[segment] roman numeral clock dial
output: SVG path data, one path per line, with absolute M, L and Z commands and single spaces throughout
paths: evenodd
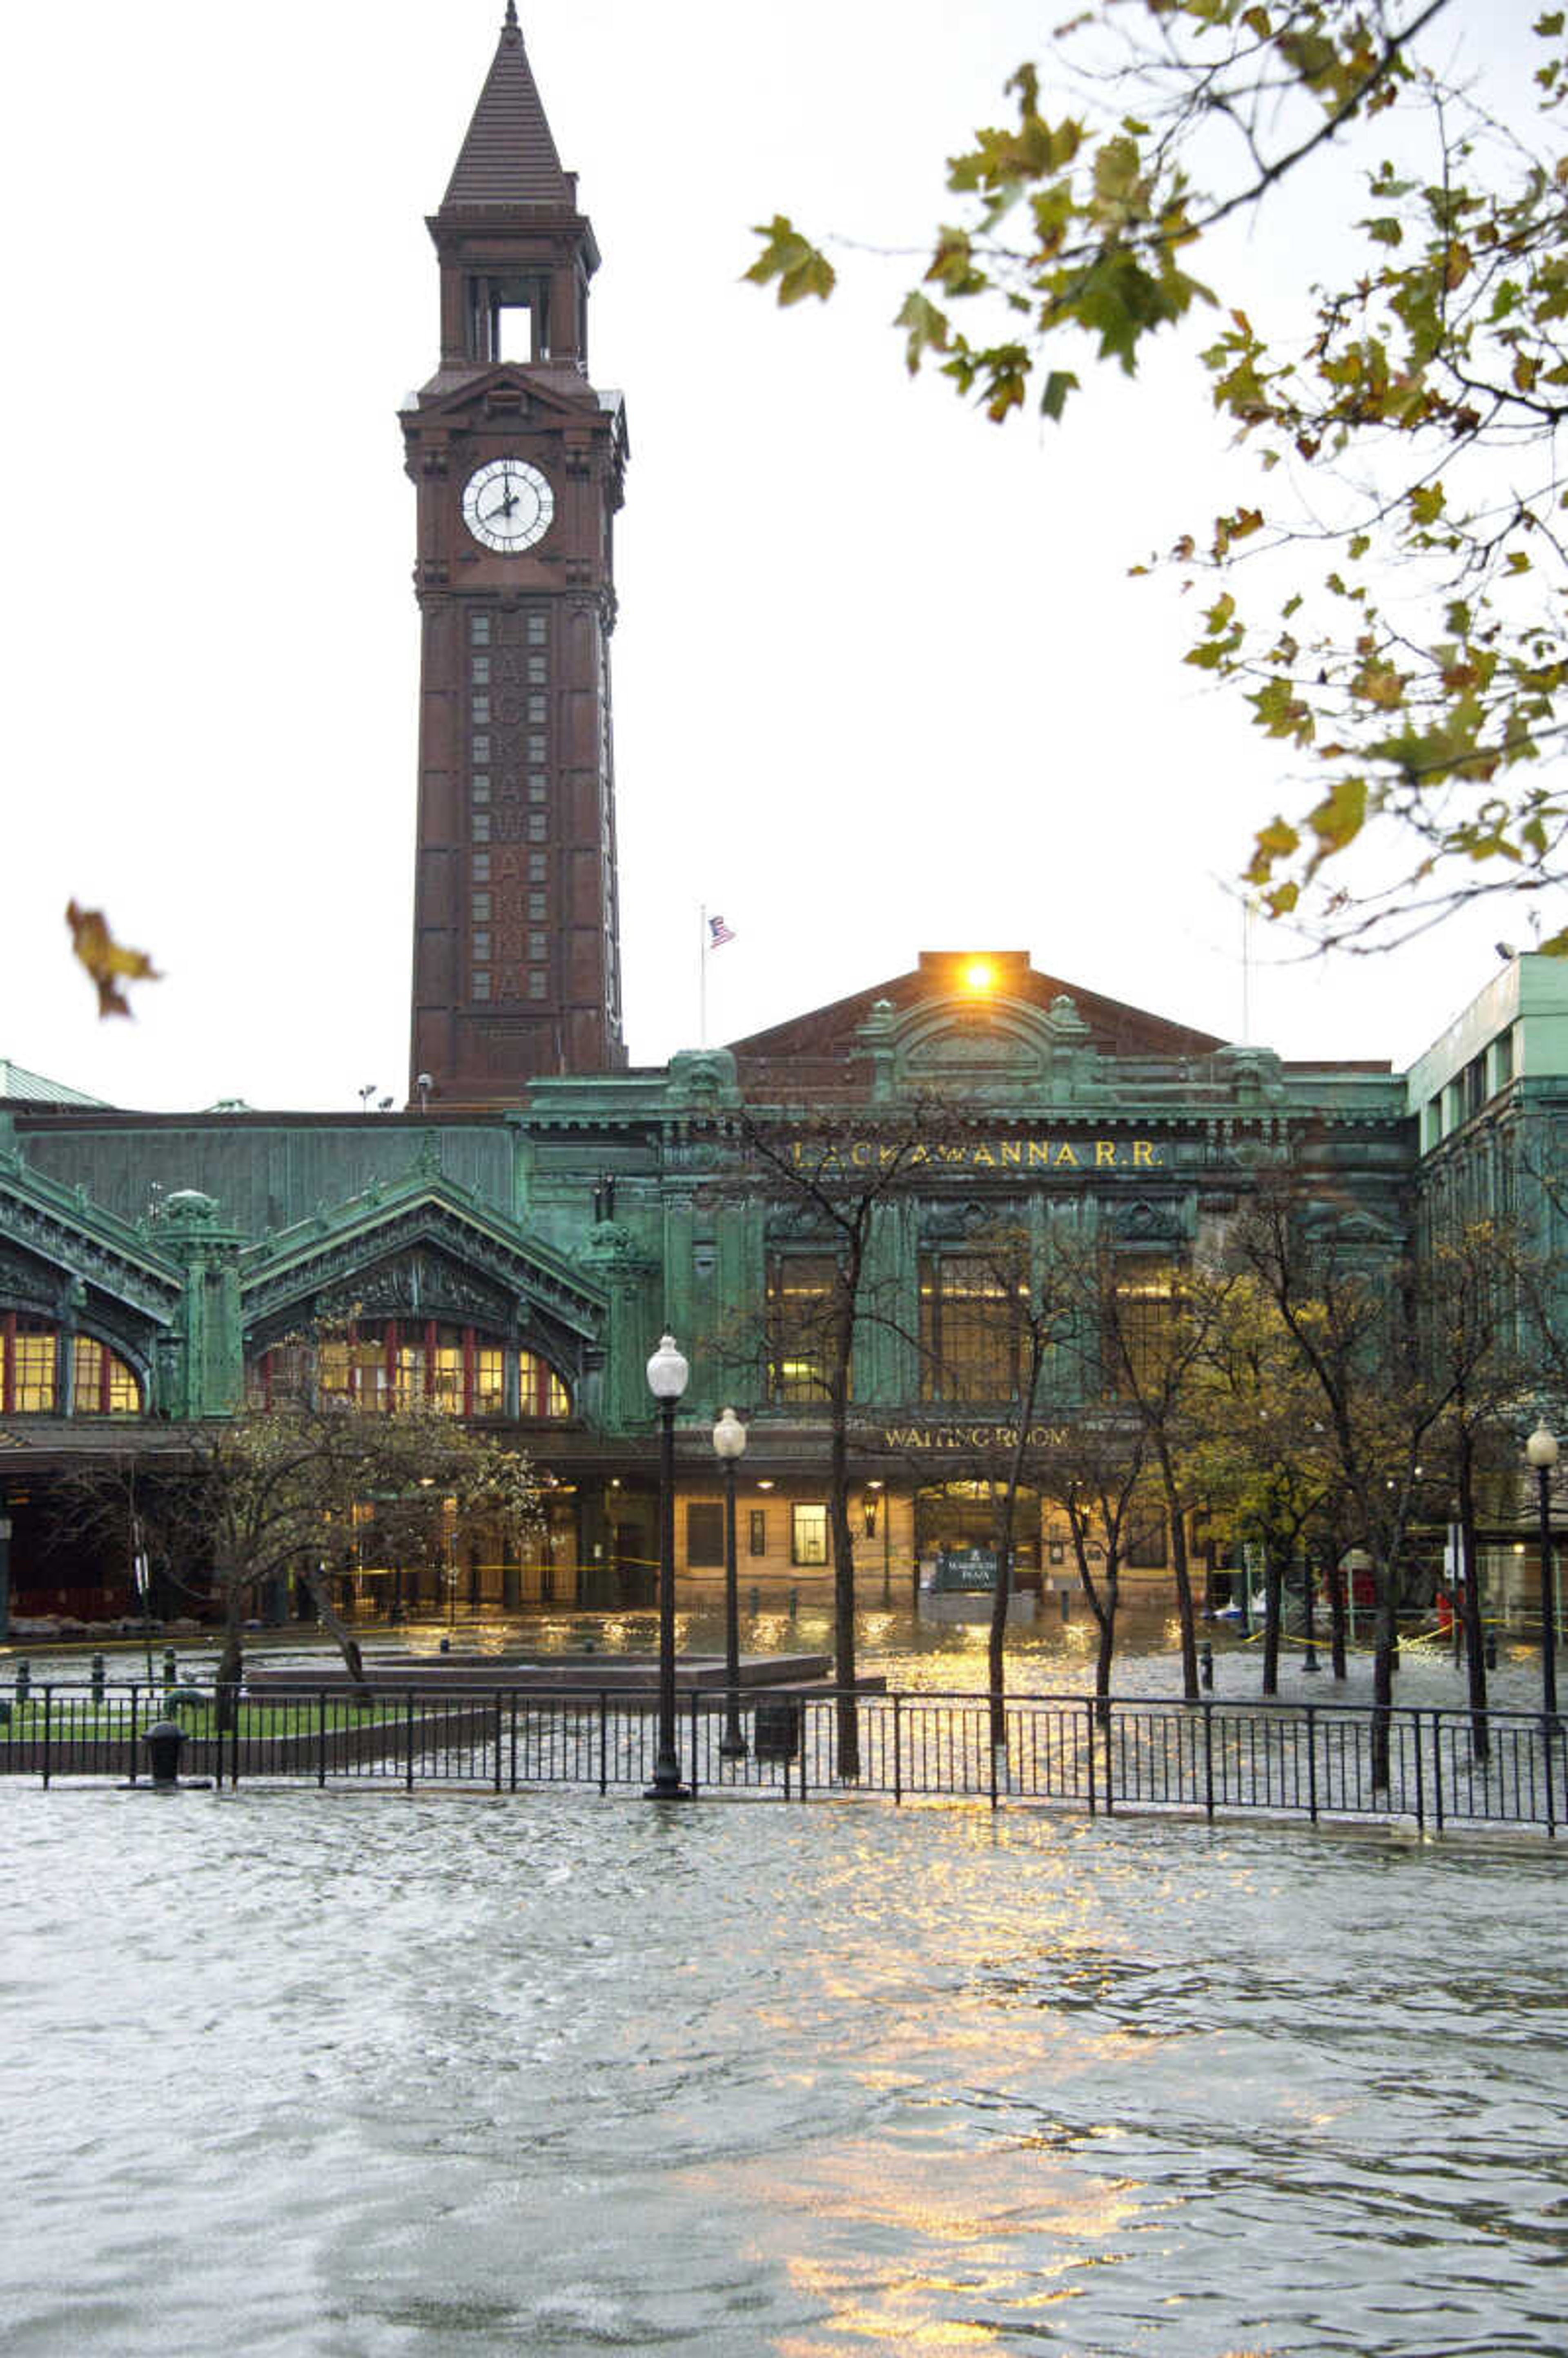
M 554 494 L 548 480 L 537 468 L 516 457 L 502 457 L 480 466 L 469 479 L 462 495 L 462 517 L 469 531 L 483 546 L 503 554 L 524 551 L 543 539 L 554 517 Z

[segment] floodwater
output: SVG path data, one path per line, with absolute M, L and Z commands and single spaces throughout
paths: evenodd
M 419 1664 L 438 1659 L 443 1639 L 455 1652 L 544 1660 L 590 1644 L 604 1656 L 656 1654 L 659 1625 L 654 1612 L 591 1613 L 566 1609 L 508 1617 L 424 1620 L 398 1632 L 373 1621 L 359 1629 L 368 1657 Z M 988 1624 L 935 1626 L 901 1605 L 857 1612 L 857 1667 L 904 1690 L 964 1693 L 983 1691 L 988 1678 Z M 1033 1622 L 1009 1627 L 1005 1679 L 1013 1693 L 1069 1694 L 1092 1690 L 1098 1632 L 1086 1605 L 1078 1598 L 1065 1621 L 1052 1601 Z M 1178 1627 L 1173 1616 L 1146 1605 L 1122 1609 L 1112 1684 L 1116 1693 L 1131 1698 L 1177 1697 L 1181 1691 Z M 1368 1617 L 1361 1617 L 1343 1684 L 1332 1679 L 1326 1630 L 1320 1614 L 1315 1673 L 1306 1671 L 1300 1635 L 1287 1639 L 1281 1656 L 1279 1691 L 1285 1701 L 1325 1704 L 1370 1701 L 1372 1660 Z M 817 1595 L 793 1611 L 781 1602 L 752 1611 L 742 1590 L 740 1646 L 747 1657 L 834 1652 L 831 1603 Z M 1404 1633 L 1395 1701 L 1464 1710 L 1468 1700 L 1465 1673 L 1449 1642 L 1432 1632 Z M 206 1638 L 104 1645 L 107 1674 L 114 1682 L 161 1679 L 165 1643 L 175 1643 L 180 1677 L 207 1682 L 216 1671 L 217 1641 Z M 1215 1697 L 1229 1702 L 1259 1696 L 1262 1643 L 1222 1619 L 1200 1624 L 1199 1639 L 1214 1647 Z M 1539 1643 L 1522 1632 L 1498 1632 L 1498 1660 L 1487 1682 L 1495 1709 L 1538 1709 L 1541 1689 Z M 252 1635 L 247 1660 L 274 1668 L 297 1666 L 307 1682 L 315 1664 L 341 1667 L 336 1648 L 318 1631 L 296 1628 Z M 0 1650 L 0 1689 L 8 1689 L 24 1656 L 36 1680 L 81 1683 L 88 1678 L 90 1647 L 51 1650 L 46 1642 L 15 1643 Z M 676 1652 L 721 1658 L 725 1633 L 719 1604 L 705 1601 L 676 1612 Z
M 929 2353 L 1184 2358 L 1341 2353 L 1370 2358 L 1498 2358 L 1564 2350 L 1563 2262 L 1568 2255 L 1568 1990 L 1561 1860 L 1541 1844 L 1427 1845 L 1287 1828 L 1127 1823 L 855 1802 L 665 1805 L 551 1790 L 501 1800 L 258 1790 L 160 1796 L 16 1781 L 0 1789 L 5 1903 L 0 2345 L 10 2358 L 231 2351 L 265 2358 L 500 2358 L 500 2353 L 700 2353 L 703 2358 L 929 2358 Z

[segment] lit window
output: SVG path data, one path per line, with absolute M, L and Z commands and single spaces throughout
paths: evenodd
M 529 918 L 535 920 L 541 920 L 546 915 L 546 895 L 541 892 L 531 892 L 527 897 L 527 907 Z
M 770 1398 L 778 1405 L 817 1403 L 828 1398 L 827 1372 L 834 1347 L 833 1326 L 836 1311 L 837 1270 L 834 1261 L 826 1256 L 773 1255 L 767 1275 L 767 1325 Z
M 531 852 L 528 856 L 527 872 L 530 882 L 545 882 L 547 874 L 547 855 Z
M 472 840 L 477 843 L 489 842 L 491 836 L 491 819 L 488 811 L 477 810 L 471 814 L 471 831 Z
M 491 719 L 490 698 L 487 693 L 470 694 L 470 722 L 488 725 Z
M 7 1409 L 21 1413 L 52 1412 L 56 1404 L 56 1337 L 54 1330 L 30 1319 L 14 1318 L 8 1321 L 5 1390 Z
M 470 614 L 469 626 L 470 642 L 474 646 L 487 646 L 491 644 L 492 633 L 492 622 L 489 614 L 481 612 Z
M 480 1345 L 474 1350 L 472 1413 L 481 1416 L 499 1416 L 504 1412 L 504 1352 L 498 1347 Z
M 423 1403 L 426 1394 L 427 1353 L 422 1342 L 404 1341 L 400 1336 L 394 1358 L 395 1404 L 398 1411 L 406 1412 Z
M 546 953 L 546 937 L 543 932 L 532 932 L 528 937 L 528 955 L 530 958 L 536 961 L 545 959 Z
M 519 1383 L 519 1414 L 525 1419 L 568 1417 L 571 1412 L 570 1396 L 566 1384 L 542 1358 L 530 1351 L 519 1351 L 518 1356 Z
M 470 678 L 473 685 L 480 687 L 489 686 L 491 678 L 491 662 L 488 654 L 473 656 L 470 661 Z
M 527 826 L 528 840 L 541 843 L 547 838 L 547 817 L 546 814 L 536 812 L 528 814 Z
M 533 803 L 544 803 L 547 797 L 547 774 L 543 773 L 530 773 L 528 776 L 528 799 Z
M 353 1341 L 349 1355 L 351 1396 L 357 1405 L 366 1410 L 384 1409 L 389 1404 L 390 1395 L 384 1341 L 374 1336 Z
M 430 1376 L 429 1402 L 446 1414 L 460 1415 L 464 1411 L 463 1384 L 463 1346 L 461 1331 L 443 1326 L 438 1330 L 437 1342 L 429 1359 Z
M 474 930 L 471 940 L 471 955 L 476 961 L 488 961 L 491 956 L 491 937 L 488 930 Z
M 922 1398 L 930 1401 L 1003 1402 L 1016 1396 L 1023 1338 L 1024 1287 L 982 1257 L 950 1254 L 923 1257 L 920 1271 Z
M 140 1389 L 133 1371 L 117 1355 L 92 1337 L 79 1336 L 74 1343 L 73 1358 L 72 1406 L 76 1414 L 115 1413 L 137 1413 L 141 1405 Z
M 526 617 L 526 640 L 529 646 L 542 646 L 547 644 L 547 618 L 545 614 L 535 612 Z
M 475 803 L 485 804 L 491 800 L 491 778 L 489 773 L 475 773 L 471 779 L 471 798 Z
M 826 1565 L 827 1562 L 827 1507 L 824 1504 L 797 1504 L 791 1508 L 791 1562 L 797 1566 Z
M 543 735 L 529 735 L 526 741 L 526 758 L 530 763 L 542 763 L 546 760 L 546 741 Z
M 539 654 L 530 654 L 527 658 L 527 677 L 530 685 L 543 686 L 547 680 L 547 665 L 546 657 Z
M 487 884 L 491 880 L 491 857 L 488 850 L 479 850 L 471 854 L 471 877 L 475 883 Z
M 480 766 L 488 766 L 491 760 L 491 741 L 488 734 L 479 734 L 472 737 L 470 751 L 471 763 Z
M 1119 1258 L 1115 1274 L 1116 1314 L 1119 1333 L 1116 1346 L 1107 1336 L 1107 1390 L 1124 1396 L 1149 1386 L 1158 1386 L 1167 1367 L 1174 1337 L 1176 1312 L 1173 1271 L 1163 1257 L 1130 1254 Z
M 537 726 L 545 724 L 547 719 L 547 699 L 543 694 L 531 694 L 528 698 L 526 718 L 529 723 Z

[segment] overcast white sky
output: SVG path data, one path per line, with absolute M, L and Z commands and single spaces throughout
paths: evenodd
M 1226 887 L 1277 796 L 1269 749 L 1177 659 L 1189 619 L 1168 585 L 1128 580 L 1127 566 L 1234 496 L 1195 374 L 1172 360 L 1134 387 L 1103 377 L 1068 429 L 989 428 L 935 381 L 910 385 L 888 319 L 912 266 L 867 262 L 835 307 L 784 316 L 741 280 L 754 223 L 783 209 L 811 227 L 908 247 L 942 211 L 941 157 L 1003 109 L 1000 86 L 1057 12 L 1006 0 L 521 0 L 524 33 L 553 129 L 603 250 L 590 326 L 593 377 L 627 395 L 633 460 L 619 534 L 616 728 L 628 1038 L 634 1061 L 656 1062 L 696 1039 L 697 906 L 721 913 L 738 937 L 710 961 L 710 1036 L 732 1037 L 907 969 L 922 947 L 1026 947 L 1045 970 L 1233 1038 L 1242 1032 L 1241 917 Z M 124 1105 L 355 1107 L 365 1084 L 402 1099 L 406 1086 L 417 642 L 412 590 L 413 490 L 403 476 L 395 408 L 437 361 L 436 266 L 427 233 L 496 42 L 503 0 L 277 0 L 254 10 L 158 0 L 134 10 L 84 1 L 12 16 L 0 123 L 8 307 L 5 758 L 0 1055 Z M 1523 922 L 1495 908 L 1390 961 L 1254 967 L 1250 1032 L 1290 1055 L 1413 1057 L 1497 968 L 1491 943 Z M 73 893 L 155 954 L 168 979 L 135 991 L 134 1022 L 99 1023 L 60 920 Z

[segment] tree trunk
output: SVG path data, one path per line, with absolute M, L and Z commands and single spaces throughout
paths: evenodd
M 1337 1542 L 1331 1541 L 1325 1573 L 1330 1610 L 1332 1673 L 1336 1682 L 1344 1682 L 1347 1676 L 1346 1576 Z
M 1185 1519 L 1173 1482 L 1167 1476 L 1165 1485 L 1167 1507 L 1172 1538 L 1172 1558 L 1178 1611 L 1183 1674 L 1183 1701 L 1196 1704 L 1200 1696 L 1195 1611 Z
M 998 1513 L 996 1566 L 988 1640 L 988 1681 L 990 1743 L 994 1750 L 1006 1745 L 1005 1683 L 1005 1637 L 1011 1595 L 1015 1490 L 1011 1478 L 1004 1489 Z
M 220 1736 L 232 1732 L 237 1724 L 238 1704 L 243 1668 L 242 1614 L 244 1593 L 243 1585 L 231 1577 L 223 1578 L 224 1611 L 222 1643 L 215 1675 L 214 1731 Z
M 1029 1428 L 1033 1421 L 1040 1360 L 1035 1353 L 1017 1415 L 1017 1433 L 998 1518 L 997 1563 L 988 1646 L 990 1742 L 994 1750 L 1006 1745 L 1005 1682 L 1005 1636 L 1011 1595 L 1017 1494 L 1020 1484 Z
M 1484 1766 L 1489 1758 L 1487 1675 L 1478 1585 L 1478 1558 L 1475 1510 L 1473 1448 L 1470 1433 L 1461 1433 L 1458 1467 L 1457 1498 L 1460 1535 L 1460 1608 L 1466 1657 L 1473 1758 Z
M 331 1603 L 328 1578 L 319 1565 L 307 1559 L 304 1563 L 302 1576 L 317 1609 L 319 1619 L 338 1645 L 345 1665 L 360 1696 L 368 1701 L 371 1691 L 366 1683 L 361 1647 Z
M 1268 1697 L 1278 1695 L 1282 1601 L 1283 1570 L 1278 1540 L 1272 1533 L 1265 1532 L 1263 1542 L 1264 1586 L 1264 1622 L 1261 1693 Z
M 830 1452 L 829 1515 L 833 1560 L 835 1611 L 835 1682 L 838 1692 L 837 1712 L 837 1768 L 839 1778 L 856 1779 L 860 1774 L 855 1635 L 855 1600 L 853 1544 L 849 1514 L 848 1452 L 845 1408 L 841 1399 L 833 1402 Z
M 1096 1606 L 1098 1628 L 1095 1679 L 1096 1716 L 1101 1726 L 1108 1726 L 1110 1718 L 1109 1694 L 1115 1640 L 1116 1599 L 1114 1591 L 1109 1591 L 1103 1609 Z
M 1374 1665 L 1374 1704 L 1371 1778 L 1373 1790 L 1386 1793 L 1390 1788 L 1393 1658 L 1397 1637 L 1396 1569 L 1393 1564 L 1379 1562 L 1376 1566 L 1378 1593 Z

